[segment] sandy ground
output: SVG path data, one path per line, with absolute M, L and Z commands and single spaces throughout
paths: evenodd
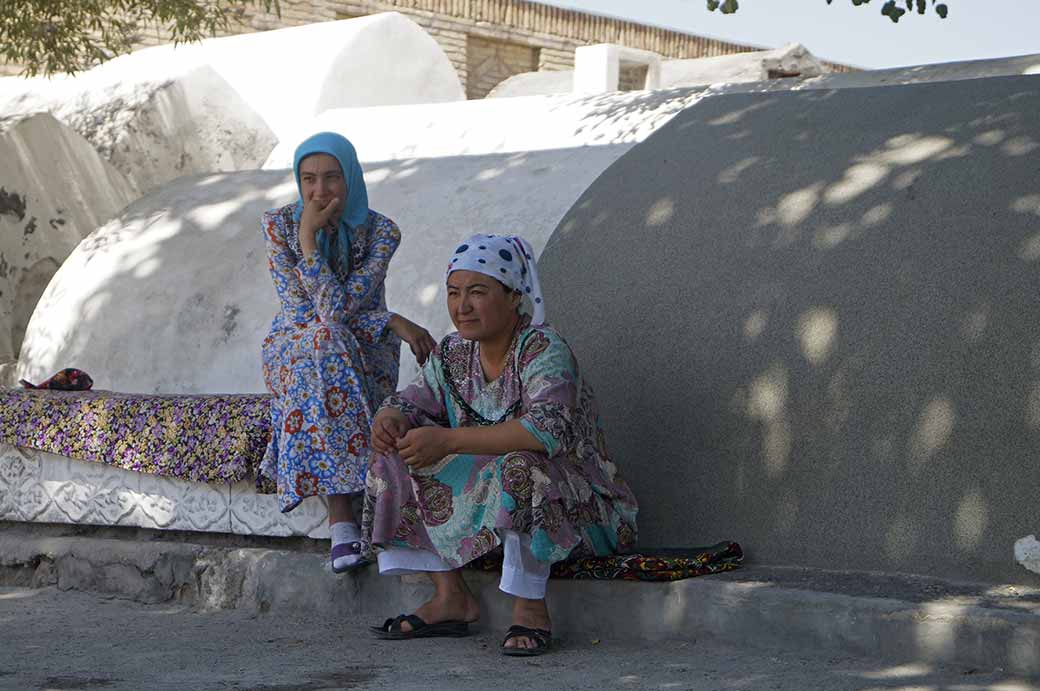
M 181 605 L 147 605 L 72 591 L 0 588 L 0 689 L 255 689 L 267 691 L 316 691 L 324 689 L 477 690 L 506 688 L 529 689 L 660 689 L 692 690 L 915 689 L 962 691 L 993 689 L 1005 691 L 1040 688 L 1033 683 L 967 668 L 914 665 L 892 666 L 855 658 L 741 649 L 707 640 L 637 644 L 575 638 L 558 641 L 552 654 L 532 659 L 502 657 L 497 650 L 499 633 L 480 630 L 470 638 L 384 642 L 367 634 L 367 622 L 331 622 L 309 617 L 252 614 L 241 611 L 197 612 Z

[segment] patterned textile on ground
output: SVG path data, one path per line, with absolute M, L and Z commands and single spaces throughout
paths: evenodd
M 250 394 L 218 395 L 152 395 L 120 393 L 107 391 L 72 391 L 10 389 L 0 392 L 0 442 L 48 452 L 79 460 L 105 463 L 129 470 L 199 482 L 230 483 L 255 476 L 270 435 L 270 396 Z
M 739 543 L 724 541 L 708 547 L 677 550 L 662 550 L 655 554 L 638 554 L 616 555 L 570 559 L 553 564 L 550 577 L 564 579 L 622 580 L 637 581 L 673 581 L 738 569 L 743 559 L 743 553 Z M 467 568 L 483 571 L 496 571 L 501 569 L 502 551 L 498 549 L 467 564 Z

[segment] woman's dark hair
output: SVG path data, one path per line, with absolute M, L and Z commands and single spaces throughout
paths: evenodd
M 507 295 L 515 293 L 520 294 L 522 291 L 515 290 L 496 278 L 489 276 L 491 278 L 500 286 Z

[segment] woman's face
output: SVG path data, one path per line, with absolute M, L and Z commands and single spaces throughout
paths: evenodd
M 468 340 L 491 340 L 504 335 L 513 328 L 513 322 L 521 297 L 506 288 L 503 284 L 487 275 L 471 271 L 459 270 L 451 273 L 447 280 L 447 303 L 451 319 L 460 336 Z
M 343 172 L 337 159 L 333 156 L 323 153 L 317 153 L 304 157 L 299 166 L 299 175 L 302 196 L 305 202 L 315 201 L 323 207 L 334 198 L 339 199 L 341 209 L 346 201 L 347 187 Z

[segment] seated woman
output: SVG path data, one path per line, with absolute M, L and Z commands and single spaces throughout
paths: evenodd
M 569 346 L 555 330 L 544 324 L 544 308 L 531 247 L 521 239 L 477 234 L 458 247 L 447 269 L 447 305 L 457 332 L 447 336 L 433 352 L 414 384 L 386 400 L 374 419 L 372 441 L 375 451 L 367 481 L 362 532 L 377 554 L 381 574 L 428 573 L 436 588 L 435 596 L 411 615 L 389 619 L 375 631 L 387 639 L 467 635 L 469 623 L 479 619 L 479 606 L 457 569 L 503 544 L 504 558 L 500 589 L 515 597 L 512 623 L 501 648 L 506 655 L 537 655 L 548 649 L 552 634 L 544 593 L 551 564 L 574 554 L 601 555 L 631 550 L 636 538 L 636 500 L 607 455 L 592 392 L 583 380 Z
M 276 479 L 281 512 L 289 512 L 307 496 L 328 495 L 333 570 L 340 573 L 362 565 L 360 534 L 348 496 L 362 492 L 368 463 L 370 424 L 374 407 L 396 389 L 401 338 L 408 343 L 421 365 L 436 344 L 426 330 L 386 309 L 384 282 L 390 260 L 400 243 L 400 231 L 391 219 L 369 209 L 366 185 L 354 148 L 346 138 L 333 133 L 319 133 L 302 142 L 294 154 L 294 173 L 301 198 L 293 204 L 264 213 L 263 221 L 269 265 L 281 306 L 262 347 L 265 384 L 275 398 L 271 407 L 272 433 L 260 473 Z

